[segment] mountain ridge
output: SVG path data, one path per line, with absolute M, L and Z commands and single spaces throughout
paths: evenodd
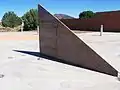
M 59 19 L 74 19 L 74 17 L 64 14 L 55 14 L 53 15 Z

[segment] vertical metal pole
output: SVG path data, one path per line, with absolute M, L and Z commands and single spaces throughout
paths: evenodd
M 103 32 L 103 25 L 101 25 L 100 32 L 100 36 L 102 36 Z

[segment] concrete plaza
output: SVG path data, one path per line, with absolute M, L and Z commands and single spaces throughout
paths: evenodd
M 113 67 L 119 72 L 120 72 L 120 33 L 107 32 L 103 32 L 103 34 L 104 35 L 100 36 L 100 32 L 81 32 L 79 31 L 74 33 L 81 39 L 90 47 L 98 54 L 108 63 Z
M 0 74 L 2 74 L 5 76 L 2 78 L 0 78 L 0 90 L 120 90 L 120 81 L 115 77 L 100 73 L 81 68 L 76 67 L 69 65 L 64 64 L 47 59 L 43 58 L 40 58 L 40 60 L 38 60 L 39 53 L 39 45 L 38 36 L 36 32 L 10 32 L 12 33 L 6 32 L 8 33 L 0 33 Z

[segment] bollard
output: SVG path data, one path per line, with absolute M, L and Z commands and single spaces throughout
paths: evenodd
M 103 25 L 101 25 L 100 32 L 100 36 L 102 36 L 103 32 Z
M 39 24 L 37 27 L 37 34 L 39 34 Z
M 24 22 L 22 19 L 21 31 L 22 32 L 23 32 Z

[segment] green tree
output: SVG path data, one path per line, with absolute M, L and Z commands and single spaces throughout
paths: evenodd
M 11 27 L 11 28 L 21 25 L 21 20 L 14 12 L 10 11 L 8 12 L 6 12 L 3 17 L 2 20 L 2 25 L 5 27 Z
M 37 28 L 38 22 L 38 10 L 36 9 L 30 9 L 29 11 L 22 16 L 22 18 L 24 22 L 24 30 L 35 30 Z
M 82 18 L 90 18 L 96 15 L 95 14 L 95 13 L 91 11 L 83 11 L 83 12 L 79 14 L 79 15 L 80 20 Z

